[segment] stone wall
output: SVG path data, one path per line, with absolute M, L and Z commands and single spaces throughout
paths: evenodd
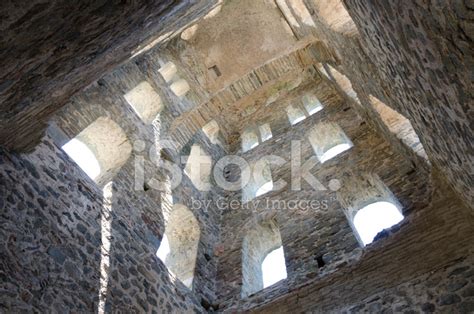
M 473 160 L 468 157 L 472 146 L 471 140 L 466 137 L 466 131 L 471 130 L 469 112 L 473 96 L 469 77 L 472 63 L 472 20 L 474 13 L 470 1 L 439 2 L 435 4 L 428 4 L 423 1 L 415 1 L 407 4 L 403 1 L 388 3 L 374 1 L 364 4 L 357 1 L 344 1 L 361 34 L 361 42 L 360 46 L 377 71 L 377 77 L 362 77 L 362 71 L 347 65 L 345 56 L 340 51 L 347 74 L 354 82 L 368 82 L 359 87 L 367 93 L 373 91 L 389 100 L 388 104 L 409 118 L 425 146 L 428 154 L 435 165 L 445 174 L 448 181 L 465 200 L 468 206 L 472 207 L 473 201 L 472 180 L 468 173 L 474 169 Z
M 283 281 L 250 297 L 225 308 L 224 312 L 250 311 L 256 313 L 297 313 L 312 312 L 337 313 L 343 310 L 351 310 L 359 313 L 365 308 L 370 310 L 371 303 L 383 303 L 383 300 L 393 300 L 380 305 L 381 309 L 404 306 L 403 311 L 418 310 L 426 303 L 432 303 L 439 312 L 455 312 L 468 313 L 472 311 L 471 303 L 474 299 L 469 291 L 472 284 L 472 271 L 464 266 L 472 264 L 472 239 L 473 231 L 471 211 L 462 205 L 452 190 L 442 182 L 436 184 L 431 205 L 418 208 L 415 212 L 407 216 L 391 235 L 364 248 L 358 258 L 341 265 L 332 273 L 319 275 L 305 284 L 292 286 Z M 457 284 L 461 285 L 466 281 L 470 281 L 457 291 L 453 292 Z M 405 286 L 411 287 L 406 290 L 414 293 L 404 296 L 403 291 Z M 448 275 L 458 268 L 460 276 Z M 374 311 L 380 306 L 374 304 Z M 367 304 L 360 301 L 365 299 Z
M 315 28 L 299 22 L 302 26 L 293 30 L 300 39 L 310 33 L 325 44 L 331 56 L 318 56 L 319 61 L 329 63 L 348 78 L 362 103 L 358 111 L 376 121 L 380 119 L 370 110 L 369 95 L 374 96 L 407 118 L 420 138 L 431 161 L 446 177 L 452 186 L 466 202 L 467 206 L 472 207 L 472 181 L 467 174 L 473 170 L 472 158 L 468 158 L 472 145 L 470 139 L 466 137 L 466 131 L 471 129 L 468 116 L 469 104 L 472 100 L 472 90 L 469 79 L 469 70 L 472 60 L 470 31 L 473 12 L 468 1 L 443 2 L 428 4 L 423 1 L 413 1 L 408 4 L 403 1 L 384 2 L 374 1 L 365 2 L 332 0 L 332 1 L 308 0 L 304 1 L 314 20 Z M 337 3 L 340 3 L 337 10 L 324 10 Z M 302 20 L 296 15 L 297 21 Z
M 2 220 L 2 262 L 1 267 L 3 296 L 0 304 L 3 311 L 40 311 L 51 310 L 59 312 L 75 311 L 82 312 L 95 312 L 101 300 L 107 300 L 104 304 L 106 311 L 119 310 L 130 312 L 150 311 L 154 308 L 170 312 L 178 307 L 185 311 L 204 311 L 200 306 L 200 301 L 180 283 L 175 283 L 164 266 L 155 255 L 162 235 L 162 219 L 157 202 L 145 196 L 134 197 L 128 181 L 123 179 L 129 176 L 131 165 L 126 165 L 114 180 L 111 197 L 106 199 L 101 189 L 82 172 L 67 155 L 54 145 L 49 139 L 45 138 L 32 154 L 26 155 L 11 154 L 2 150 L 1 165 L 2 188 L 1 199 L 3 211 Z M 99 291 L 105 274 L 106 292 L 99 299 Z M 106 254 L 101 254 L 101 250 L 107 241 L 111 241 Z
M 6 17 L 1 23 L 5 67 L 0 82 L 0 99 L 4 106 L 0 115 L 0 142 L 8 147 L 0 147 L 0 239 L 1 311 L 202 313 L 211 311 L 268 313 L 333 312 L 474 312 L 472 173 L 469 105 L 473 95 L 468 81 L 471 58 L 472 4 L 466 0 L 452 2 L 323 0 L 187 1 L 154 4 L 97 4 L 83 8 L 81 4 L 31 3 L 21 7 L 8 1 L 0 10 Z M 171 189 L 172 177 L 162 167 L 175 162 L 182 171 L 194 145 L 199 145 L 214 163 L 226 154 L 235 154 L 254 166 L 261 157 L 274 154 L 284 161 L 269 163 L 274 186 L 287 185 L 247 201 L 240 191 L 225 191 L 211 178 L 211 191 L 201 191 L 185 173 L 178 188 Z M 351 220 L 360 207 L 377 200 L 389 200 L 406 216 L 402 222 L 379 233 L 372 244 L 363 246 Z M 78 137 L 85 142 L 97 137 L 93 149 L 105 169 L 95 182 L 60 148 L 96 121 L 108 122 Z M 268 252 L 281 244 L 284 248 L 287 278 L 262 290 L 260 262 Z M 286 113 L 289 105 L 303 109 L 302 95 L 316 95 L 324 108 L 292 126 Z M 170 269 L 156 256 L 165 232 L 173 233 L 171 247 L 183 239 L 190 245 L 170 257 Z M 262 125 L 269 125 L 273 137 L 244 152 L 240 136 L 247 130 L 257 130 Z M 318 149 L 331 141 L 333 132 L 354 146 L 323 163 Z M 319 185 L 311 186 L 303 179 L 295 187 L 290 159 L 307 166 Z M 237 166 L 221 169 L 226 179 L 236 181 L 241 174 Z M 208 139 L 202 128 L 214 120 L 219 134 Z M 212 11 L 177 37 L 178 33 L 216 4 Z M 187 233 L 178 224 L 191 221 L 199 226 Z M 11 151 L 11 147 L 31 150 L 26 154 Z M 173 217 L 177 206 L 186 213 Z M 139 98 L 129 93 L 139 86 Z M 41 132 L 47 120 L 49 124 L 47 135 Z M 114 151 L 106 149 L 112 145 L 122 146 Z M 134 109 L 130 102 L 144 102 Z M 155 187 L 162 180 L 161 191 Z
M 280 54 L 295 44 L 296 40 L 291 31 L 280 17 L 279 11 L 273 0 L 252 1 L 248 0 L 227 1 L 222 4 L 218 12 L 213 12 L 202 19 L 194 27 L 193 35 L 181 42 L 186 50 L 177 51 L 189 63 L 194 62 L 190 68 L 194 70 L 200 69 L 199 78 L 202 85 L 212 93 L 219 91 Z M 219 76 L 215 75 L 211 67 L 218 68 Z
M 176 152 L 172 145 L 163 154 L 156 151 L 163 147 L 158 141 L 169 138 L 169 128 L 174 115 L 180 115 L 180 103 L 187 102 L 192 106 L 196 97 L 193 91 L 181 99 L 174 95 L 158 73 L 159 67 L 151 69 L 144 67 L 148 62 L 145 55 L 141 60 L 124 65 L 72 97 L 68 105 L 51 121 L 48 134 L 31 154 L 16 154 L 3 150 L 1 166 L 2 186 L 1 200 L 4 210 L 2 235 L 2 291 L 8 292 L 2 300 L 2 308 L 7 311 L 28 310 L 42 311 L 46 310 L 91 312 L 99 308 L 106 311 L 147 312 L 204 312 L 203 304 L 208 309 L 215 298 L 214 280 L 216 269 L 214 247 L 219 237 L 219 213 L 214 207 L 193 209 L 193 199 L 206 200 L 215 197 L 215 191 L 205 192 L 197 190 L 188 177 L 183 174 L 183 183 L 174 190 L 157 191 L 151 179 L 166 181 L 168 177 L 160 166 L 164 158 L 180 164 L 178 155 L 187 153 L 186 147 Z M 112 121 L 126 134 L 126 140 L 133 149 L 124 164 L 109 177 L 111 184 L 101 179 L 95 183 L 59 148 L 96 120 L 104 117 Z M 191 209 L 199 224 L 199 239 L 192 291 L 183 285 L 156 256 L 173 204 L 181 204 Z M 142 121 L 123 95 L 143 81 L 149 82 L 161 98 L 163 109 L 152 123 Z M 215 160 L 225 153 L 220 145 L 212 144 L 203 132 L 197 132 L 186 146 L 197 143 Z M 136 167 L 140 164 L 145 168 L 143 182 Z M 103 128 L 100 135 L 106 137 L 108 130 Z
M 469 313 L 474 311 L 474 273 L 472 257 L 457 260 L 441 268 L 385 291 L 368 297 L 354 305 L 343 307 L 345 308 L 334 309 L 334 312 L 343 313 L 374 312 L 407 312 L 412 311 L 417 312 L 430 313 L 434 312 L 441 313 Z
M 345 176 L 362 178 L 364 173 L 378 175 L 402 206 L 406 221 L 394 231 L 403 233 L 408 220 L 431 201 L 431 183 L 430 174 L 425 167 L 418 167 L 405 155 L 392 149 L 388 142 L 374 132 L 372 128 L 358 116 L 349 101 L 340 96 L 332 86 L 320 80 L 310 84 L 306 84 L 252 117 L 260 123 L 269 123 L 272 129 L 273 138 L 240 155 L 251 163 L 267 155 L 273 154 L 284 158 L 286 162 L 281 165 L 272 165 L 272 181 L 285 180 L 289 185 L 278 191 L 274 191 L 256 198 L 241 208 L 223 211 L 222 222 L 222 238 L 223 252 L 219 255 L 218 286 L 221 294 L 219 299 L 224 309 L 235 309 L 233 305 L 248 302 L 258 302 L 265 298 L 272 300 L 311 282 L 318 281 L 342 271 L 345 267 L 358 261 L 363 253 L 336 194 L 338 187 L 333 186 L 332 180 L 337 179 L 342 184 L 349 184 L 343 180 Z M 275 219 L 280 230 L 285 256 L 288 278 L 246 299 L 241 300 L 240 293 L 242 282 L 241 272 L 242 240 L 257 222 L 268 219 Z M 315 159 L 315 153 L 308 138 L 310 128 L 322 122 L 333 122 L 338 124 L 354 145 L 351 149 L 322 164 Z M 315 190 L 302 179 L 301 191 L 291 191 L 290 186 L 291 179 L 290 154 L 292 140 L 300 141 L 301 163 L 303 164 L 313 157 L 313 166 L 310 173 L 319 180 L 324 190 Z M 285 109 L 289 104 L 293 104 L 307 92 L 313 92 L 325 108 L 295 125 L 291 126 Z M 293 202 L 302 200 L 319 201 L 319 207 L 310 209 L 298 207 L 286 208 L 271 205 L 273 201 Z M 365 198 L 364 192 L 352 187 L 345 187 L 353 191 L 352 199 Z M 240 201 L 241 193 L 237 192 L 230 198 Z M 239 143 L 229 143 L 240 154 Z M 324 265 L 320 266 L 322 260 Z
M 168 0 L 157 3 L 148 3 L 141 1 L 132 3 L 84 2 L 54 1 L 46 3 L 41 1 L 32 1 L 20 4 L 14 1 L 3 2 L 0 11 L 2 18 L 0 28 L 2 35 L 0 42 L 2 64 L 0 82 L 0 99 L 3 104 L 0 119 L 2 127 L 0 131 L 0 143 L 9 147 L 32 149 L 41 137 L 46 123 L 53 113 L 64 105 L 72 95 L 129 59 L 148 44 L 156 44 L 178 33 L 180 29 L 210 10 L 215 1 L 202 1 L 188 0 L 176 2 Z

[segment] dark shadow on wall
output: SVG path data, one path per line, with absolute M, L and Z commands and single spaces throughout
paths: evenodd
M 168 270 L 164 263 L 157 256 L 157 252 L 161 244 L 165 230 L 165 218 L 173 202 L 172 194 L 158 191 L 152 188 L 135 189 L 133 182 L 134 161 L 132 156 L 112 182 L 104 186 L 104 205 L 102 211 L 102 234 L 103 240 L 101 268 L 102 275 L 100 284 L 102 300 L 101 305 L 105 312 L 171 312 L 202 311 L 198 297 Z
M 173 281 L 164 265 L 155 255 L 160 243 L 164 225 L 160 206 L 144 195 L 145 191 L 129 191 L 130 162 L 122 168 L 112 183 L 105 185 L 103 191 L 59 148 L 49 138 L 45 138 L 32 154 L 24 155 L 16 154 L 0 149 L 0 206 L 3 212 L 0 218 L 1 228 L 0 270 L 2 295 L 0 309 L 5 312 L 20 311 L 95 312 L 101 307 L 105 312 L 126 311 L 142 312 L 147 311 L 202 311 L 199 302 L 183 284 Z
M 97 249 L 100 245 L 100 231 L 97 218 L 102 206 L 101 190 L 94 188 L 90 179 L 58 148 L 48 138 L 44 138 L 31 154 L 16 154 L 0 148 L 0 205 L 2 209 L 0 234 L 2 243 L 0 251 L 1 260 L 0 267 L 2 297 L 0 303 L 0 310 L 7 312 L 44 312 L 45 310 L 57 312 L 91 312 L 95 311 L 99 293 L 96 283 L 99 279 L 99 255 Z
M 101 270 L 102 274 L 101 281 L 102 306 L 105 312 L 123 311 L 128 312 L 148 312 L 158 309 L 171 311 L 171 309 L 186 309 L 184 291 L 185 287 L 178 287 L 178 283 L 170 275 L 166 267 L 156 255 L 165 229 L 163 216 L 160 204 L 156 202 L 146 195 L 149 191 L 130 191 L 126 183 L 127 168 L 134 164 L 129 162 L 113 181 L 104 187 L 104 205 L 102 211 L 102 234 L 103 240 L 102 253 Z

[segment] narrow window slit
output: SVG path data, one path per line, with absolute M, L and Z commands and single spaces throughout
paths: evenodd
M 323 258 L 323 255 L 320 255 L 316 257 L 316 261 L 317 261 L 318 268 L 320 268 L 324 267 L 326 263 L 325 262 Z
M 212 75 L 213 79 L 215 79 L 221 76 L 222 74 L 217 65 L 214 65 L 208 68 L 208 69 L 211 74 L 211 77 Z

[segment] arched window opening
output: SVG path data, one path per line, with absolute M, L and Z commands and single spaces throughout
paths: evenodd
M 242 148 L 243 152 L 249 151 L 257 146 L 261 143 L 266 141 L 272 138 L 272 133 L 271 128 L 269 122 L 261 125 L 257 128 L 256 126 L 252 127 L 247 127 L 245 131 L 242 133 L 241 140 Z
M 161 67 L 158 71 L 166 82 L 168 83 L 174 80 L 175 75 L 177 75 L 177 69 L 176 65 L 172 62 L 167 62 L 166 64 Z
M 266 124 L 260 125 L 259 130 L 262 142 L 266 141 L 272 138 L 272 134 L 270 126 L 267 122 Z
M 291 125 L 294 125 L 302 121 L 308 117 L 318 112 L 324 108 L 316 96 L 311 94 L 305 94 L 301 99 L 301 103 L 291 105 L 286 108 L 286 111 Z
M 89 177 L 95 180 L 99 175 L 101 170 L 98 162 L 93 152 L 83 143 L 79 139 L 74 138 L 63 146 L 62 148 L 80 167 Z
M 312 2 L 314 3 L 315 15 L 319 17 L 322 22 L 330 29 L 339 33 L 351 36 L 358 34 L 358 31 L 356 26 L 345 7 L 342 0 L 316 0 Z
M 271 169 L 269 163 L 264 161 L 258 161 L 251 166 L 251 177 L 249 182 L 242 182 L 242 184 L 246 184 L 242 190 L 242 202 L 245 203 L 255 198 L 265 194 L 272 191 L 274 186 L 271 173 Z
M 360 104 L 360 101 L 358 97 L 356 92 L 354 90 L 351 82 L 346 76 L 335 69 L 329 65 L 328 64 L 329 71 L 330 69 L 330 74 L 334 79 L 336 83 L 347 95 L 348 96 L 353 99 L 358 103 Z
M 344 144 L 339 144 L 333 147 L 328 150 L 321 156 L 320 161 L 322 163 L 333 158 L 338 155 L 351 148 L 351 145 L 347 143 L 342 143 Z
M 282 93 L 281 91 L 278 91 L 273 94 L 269 96 L 265 103 L 265 106 L 268 106 L 272 104 L 280 97 Z
M 154 120 L 158 113 L 162 110 L 163 106 L 161 99 L 159 95 L 151 85 L 147 82 L 143 81 L 131 90 L 124 95 L 126 100 L 134 110 L 141 119 L 146 123 L 150 123 Z
M 346 151 L 352 147 L 353 145 L 342 129 L 336 123 L 330 122 L 321 122 L 311 129 L 308 135 L 308 138 L 320 162 L 323 163 Z
M 274 250 L 267 255 L 262 263 L 263 288 L 273 285 L 279 281 L 287 278 L 287 274 L 284 255 L 283 247 L 281 245 L 279 248 Z
M 364 245 L 372 243 L 376 235 L 381 231 L 399 223 L 404 217 L 398 208 L 393 203 L 382 201 L 367 205 L 358 211 L 355 216 L 353 222 L 357 232 Z
M 244 298 L 257 292 L 281 280 L 286 278 L 286 268 L 281 238 L 279 230 L 275 222 L 271 220 L 256 224 L 244 237 L 242 244 L 242 297 Z
M 174 94 L 180 98 L 184 97 L 190 89 L 190 87 L 188 83 L 185 79 L 178 79 L 178 80 L 174 82 L 170 85 L 170 89 L 172 90 Z
M 303 78 L 304 77 L 300 76 L 299 77 L 295 79 L 288 82 L 288 85 L 286 85 L 286 91 L 291 91 L 295 89 L 303 83 Z
M 204 19 L 209 19 L 214 17 L 218 14 L 219 14 L 222 8 L 223 2 L 223 0 L 218 0 L 216 4 L 211 11 L 204 16 Z
M 97 183 L 101 185 L 109 182 L 130 157 L 132 148 L 123 130 L 113 121 L 110 118 L 102 117 L 92 123 L 75 137 L 61 147 L 79 166 L 87 175 Z
M 212 144 L 220 144 L 219 139 L 219 131 L 220 129 L 218 123 L 214 120 L 212 120 L 202 127 L 202 130 L 204 133 L 208 138 Z
M 166 259 L 170 252 L 170 248 L 168 239 L 166 234 L 164 234 L 159 248 L 156 254 L 163 262 L 166 262 Z
M 170 84 L 169 86 L 171 90 L 177 97 L 181 98 L 185 96 L 190 89 L 190 85 L 185 79 L 181 78 L 178 73 L 176 65 L 170 61 L 161 67 L 158 71 L 164 79 L 166 83 Z
M 340 177 L 340 187 L 336 192 L 337 198 L 342 207 L 350 225 L 359 244 L 363 247 L 372 242 L 379 232 L 400 222 L 404 218 L 401 205 L 391 191 L 375 173 L 357 173 L 349 172 L 343 173 Z
M 189 288 L 192 289 L 192 285 L 193 279 L 200 233 L 199 225 L 193 213 L 184 205 L 174 205 L 166 226 L 165 233 L 163 236 L 161 244 L 156 254 L 164 263 L 170 272 Z
M 289 120 L 291 125 L 294 125 L 306 119 L 305 113 L 297 106 L 291 105 L 286 108 L 286 109 Z
M 246 152 L 254 148 L 259 145 L 259 142 L 258 137 L 255 131 L 250 129 L 248 129 L 243 132 L 241 139 L 242 143 L 242 148 L 243 152 Z
M 184 30 L 181 34 L 181 39 L 188 41 L 192 39 L 195 35 L 197 30 L 198 30 L 198 24 L 194 24 L 196 25 L 191 26 Z
M 412 125 L 409 120 L 399 113 L 385 104 L 374 96 L 369 95 L 369 99 L 371 104 L 380 117 L 383 122 L 388 129 L 393 134 L 402 141 L 405 145 L 409 147 L 418 155 L 428 161 L 428 157 L 421 142 Z
M 243 117 L 247 117 L 253 114 L 257 111 L 257 107 L 255 106 L 248 106 L 248 107 L 244 109 L 241 113 L 242 118 Z
M 255 194 L 255 197 L 257 197 L 267 193 L 273 190 L 273 182 L 271 181 L 269 181 L 265 183 L 260 187 L 259 187 Z
M 304 95 L 302 99 L 303 105 L 307 112 L 310 116 L 322 110 L 324 108 L 318 98 L 314 95 Z
M 208 155 L 205 152 L 199 145 L 193 145 L 185 167 L 184 172 L 190 179 L 193 183 L 196 188 L 201 191 L 209 191 L 211 186 L 210 185 L 210 177 L 212 169 L 212 158 Z

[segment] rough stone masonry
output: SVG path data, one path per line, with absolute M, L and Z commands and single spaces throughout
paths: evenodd
M 383 0 L 248 0 L 76 2 L 35 0 L 27 3 L 4 0 L 0 5 L 0 312 L 109 313 L 474 313 L 473 100 L 472 90 L 474 1 Z M 378 225 L 395 214 L 397 221 Z

